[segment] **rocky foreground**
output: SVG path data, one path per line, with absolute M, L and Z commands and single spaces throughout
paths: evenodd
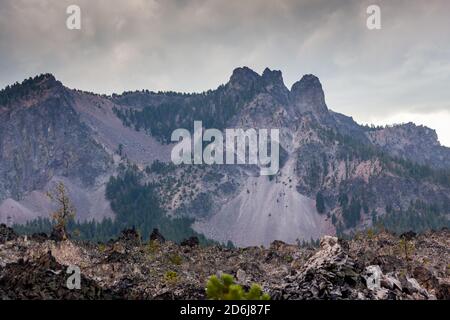
M 328 236 L 321 239 L 319 248 L 301 247 L 276 241 L 268 248 L 256 247 L 231 249 L 216 246 L 200 247 L 195 237 L 179 245 L 166 241 L 157 231 L 152 234 L 152 241 L 144 243 L 134 230 L 125 230 L 118 239 L 105 244 L 84 243 L 73 241 L 55 241 L 43 234 L 26 237 L 16 235 L 13 230 L 2 225 L 0 229 L 0 299 L 206 299 L 205 286 L 208 278 L 214 274 L 227 273 L 233 275 L 238 283 L 245 287 L 257 282 L 274 299 L 450 299 L 450 232 L 445 230 L 416 235 L 410 232 L 399 237 L 385 232 L 376 234 L 370 233 L 358 236 L 351 240 L 341 240 Z M 81 289 L 71 289 L 67 288 L 67 281 L 72 274 L 66 272 L 69 266 L 79 267 L 81 271 Z

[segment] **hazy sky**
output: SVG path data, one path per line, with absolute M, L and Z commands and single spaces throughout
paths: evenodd
M 260 73 L 266 67 L 281 70 L 288 88 L 305 73 L 313 73 L 319 77 L 324 87 L 328 106 L 332 109 L 353 116 L 358 122 L 382 124 L 412 121 L 429 126 L 437 130 L 441 143 L 450 147 L 450 1 L 446 0 L 332 0 L 126 0 L 0 0 L 0 88 L 42 72 L 51 72 L 67 86 L 102 93 L 108 93 L 139 89 L 183 91 L 187 92 L 208 90 L 226 82 L 234 68 L 246 65 Z M 71 3 L 81 6 L 81 30 L 67 30 L 66 25 L 66 9 Z M 374 3 L 381 7 L 382 30 L 370 30 L 366 27 L 367 7 Z

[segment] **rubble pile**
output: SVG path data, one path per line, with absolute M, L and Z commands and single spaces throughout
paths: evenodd
M 96 244 L 67 240 L 58 242 L 44 235 L 29 237 L 17 236 L 12 229 L 0 225 L 0 299 L 205 299 L 205 283 L 212 274 L 230 273 L 246 289 L 256 282 L 274 299 L 399 299 L 450 299 L 450 232 L 446 230 L 431 232 L 420 235 L 411 234 L 401 237 L 385 232 L 374 235 L 361 235 L 350 240 L 343 240 L 328 236 L 322 237 L 319 247 L 301 247 L 276 241 L 269 247 L 227 248 L 220 246 L 201 247 L 196 238 L 187 239 L 180 245 L 165 240 L 158 230 L 154 230 L 151 241 L 145 243 L 135 229 L 125 230 L 120 237 L 105 244 Z M 70 275 L 67 268 L 77 266 L 81 272 L 80 289 L 70 289 L 67 284 Z

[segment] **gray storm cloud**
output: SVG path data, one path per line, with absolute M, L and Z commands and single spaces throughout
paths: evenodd
M 349 1 L 307 0 L 256 1 L 176 0 L 147 1 L 143 0 L 0 0 L 0 87 L 39 73 L 51 72 L 67 86 L 102 93 L 109 93 L 146 88 L 152 90 L 201 91 L 216 87 L 227 81 L 234 67 L 246 65 L 260 72 L 266 67 L 282 70 L 287 87 L 306 73 L 313 73 L 320 77 L 326 92 L 328 105 L 334 110 L 351 115 L 360 122 L 386 123 L 413 120 L 437 129 L 441 142 L 450 145 L 450 63 L 450 18 L 450 2 L 446 0 Z M 381 7 L 382 29 L 374 31 L 366 29 L 366 7 L 375 3 Z M 82 15 L 82 30 L 66 29 L 66 7 L 71 4 L 80 5 Z

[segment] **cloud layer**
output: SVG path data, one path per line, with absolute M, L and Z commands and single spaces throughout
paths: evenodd
M 290 85 L 306 73 L 316 74 L 322 81 L 330 108 L 349 115 L 364 123 L 388 123 L 410 119 L 436 128 L 442 143 L 450 146 L 450 129 L 442 123 L 450 123 L 450 20 L 447 15 L 450 11 L 450 2 L 446 0 L 374 0 L 370 1 L 352 0 L 344 1 L 314 0 L 159 0 L 0 0 L 0 87 L 42 72 L 51 72 L 68 86 L 101 93 L 119 92 L 144 88 L 154 90 L 201 91 L 216 87 L 227 81 L 234 67 L 246 65 L 260 72 L 266 67 L 282 70 L 286 84 Z M 71 4 L 80 5 L 82 12 L 82 29 L 78 31 L 66 29 L 66 7 Z M 366 28 L 366 8 L 374 2 L 381 7 L 382 30 L 371 31 Z

